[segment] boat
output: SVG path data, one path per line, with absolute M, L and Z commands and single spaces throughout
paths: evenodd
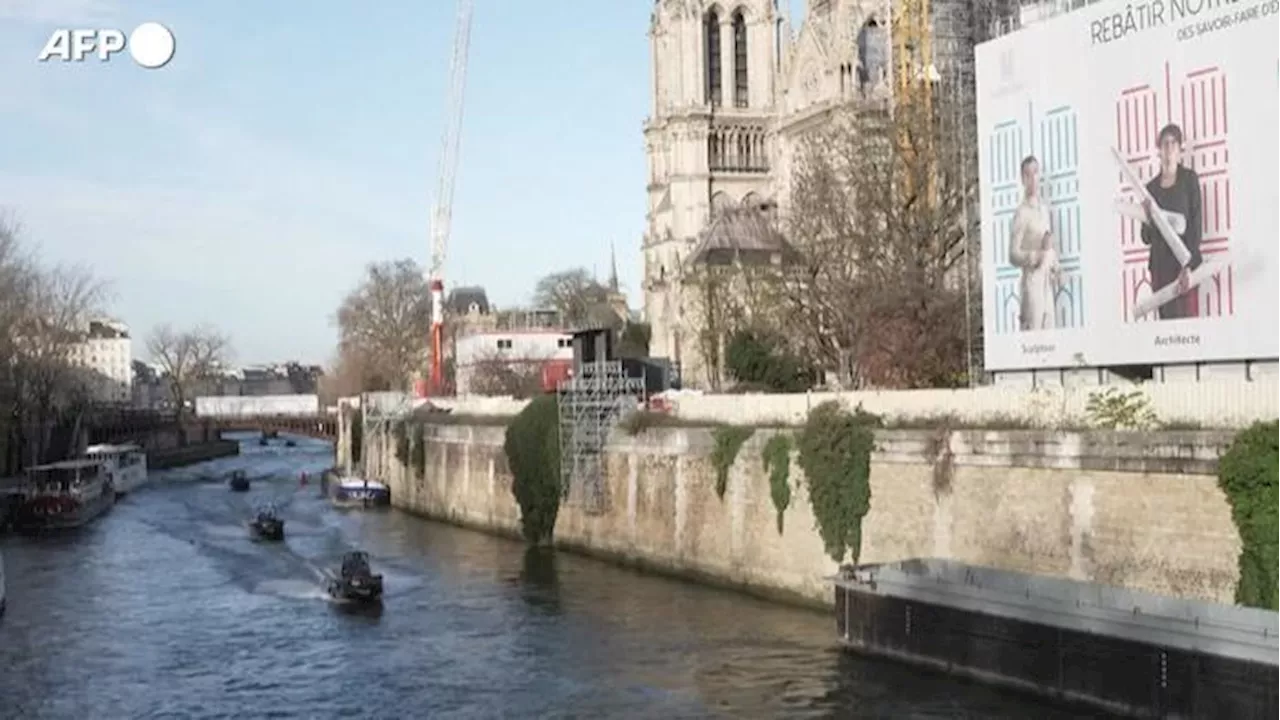
M 148 479 L 147 457 L 145 452 L 140 446 L 133 444 L 116 445 L 110 444 L 90 445 L 83 453 L 84 457 L 103 462 L 112 481 L 117 497 L 124 496 L 144 485 Z
M 259 447 L 260 446 L 268 446 L 269 444 L 267 438 L 263 437 L 258 440 Z
M 250 529 L 256 539 L 279 541 L 284 540 L 284 521 L 280 516 L 277 508 L 273 505 L 265 505 L 259 509 L 255 517 L 250 523 Z
M 390 505 L 390 489 L 385 484 L 365 479 L 351 477 L 329 478 L 326 483 L 327 493 L 332 503 L 340 507 L 384 507 Z
M 352 551 L 345 554 L 338 574 L 329 583 L 328 592 L 335 599 L 358 602 L 375 602 L 380 600 L 383 590 L 383 575 L 373 573 L 370 567 L 367 553 L 360 551 Z
M 232 472 L 229 478 L 228 482 L 230 489 L 234 492 L 246 492 L 250 490 L 250 481 L 245 470 L 240 469 Z
M 103 462 L 90 458 L 80 458 L 27 468 L 21 498 L 14 522 L 16 526 L 26 529 L 68 529 L 85 525 L 109 509 L 115 503 L 116 495 L 112 480 Z
M 286 447 L 296 447 L 296 441 L 292 439 L 286 439 L 285 444 Z

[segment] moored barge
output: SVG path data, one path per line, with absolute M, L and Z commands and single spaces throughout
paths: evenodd
M 1276 612 L 1159 595 L 1094 583 L 974 566 L 944 559 L 926 558 L 845 568 L 834 578 L 837 628 L 841 641 L 849 648 L 1078 703 L 1121 715 L 1174 718 L 1277 717 L 1277 635 L 1280 619 Z
M 21 500 L 14 519 L 15 526 L 24 529 L 70 529 L 87 524 L 105 512 L 114 504 L 116 497 L 114 486 L 104 464 L 98 459 L 82 458 L 31 467 L 27 469 L 22 487 Z

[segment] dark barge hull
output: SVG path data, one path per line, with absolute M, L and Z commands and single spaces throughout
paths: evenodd
M 1113 713 L 1142 717 L 1199 718 L 1276 718 L 1278 713 L 1277 613 L 1180 599 L 1088 583 L 975 567 L 944 560 L 928 559 L 859 567 L 834 579 L 837 627 L 841 640 L 850 648 L 1090 706 Z

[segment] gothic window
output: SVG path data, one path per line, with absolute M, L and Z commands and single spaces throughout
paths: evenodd
M 734 80 L 735 84 L 734 97 L 735 106 L 741 108 L 748 107 L 748 76 L 747 29 L 743 14 L 739 11 L 734 14 L 732 23 L 734 54 Z
M 720 50 L 720 23 L 718 13 L 713 9 L 705 15 L 704 30 L 706 69 L 706 101 L 713 106 L 720 106 L 722 98 L 722 72 Z

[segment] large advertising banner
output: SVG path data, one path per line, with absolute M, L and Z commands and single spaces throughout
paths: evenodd
M 1280 166 L 1280 0 L 1113 0 L 1097 3 L 978 46 L 976 60 L 986 369 L 1004 370 L 1276 358 L 1280 353 Z

